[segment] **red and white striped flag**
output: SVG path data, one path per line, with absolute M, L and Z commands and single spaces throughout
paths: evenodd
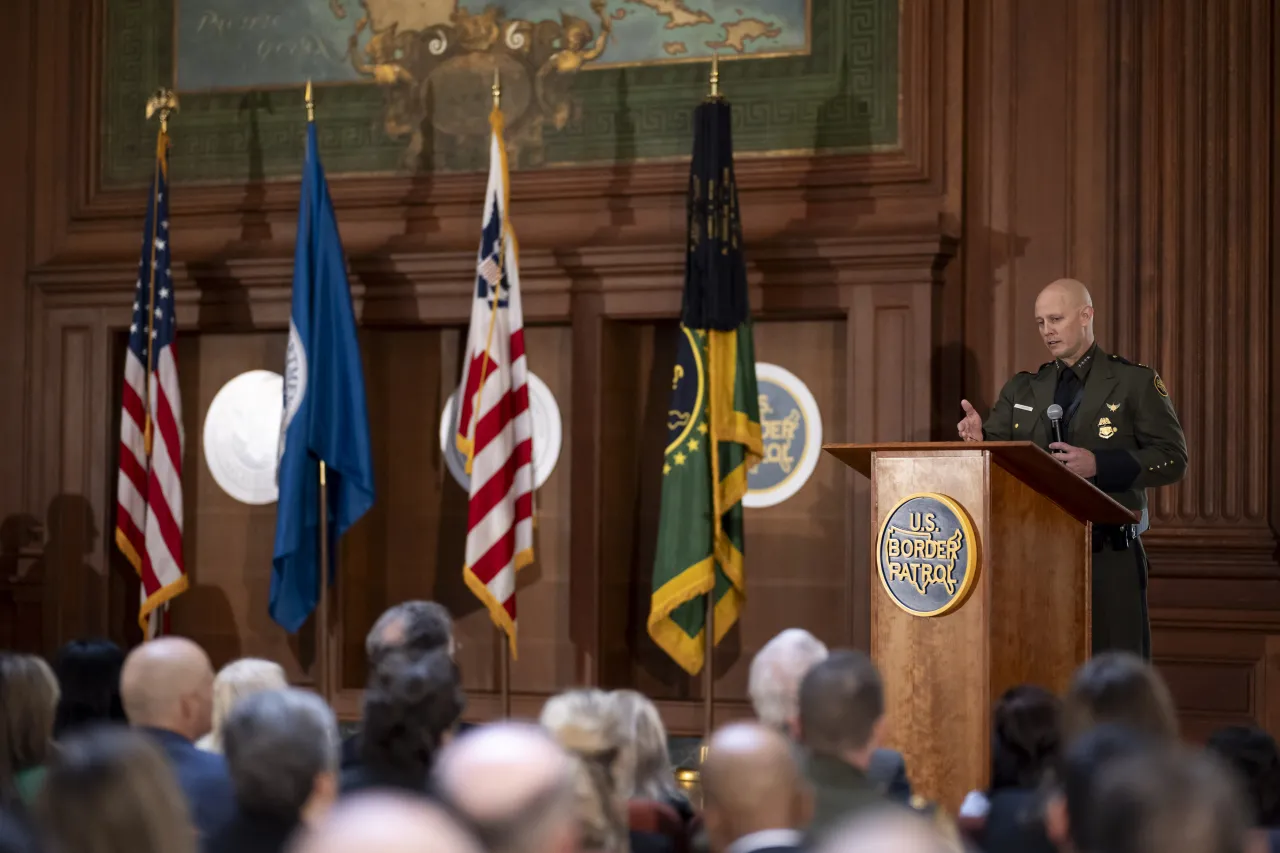
M 532 421 L 529 406 L 528 375 L 517 263 L 518 247 L 508 220 L 508 173 L 501 110 L 491 111 L 491 161 L 473 305 L 464 364 L 455 445 L 467 458 L 470 494 L 464 573 L 465 583 L 486 606 L 494 623 L 506 632 L 513 657 L 516 653 L 516 572 L 533 560 L 533 519 Z
M 141 590 L 139 622 L 148 640 L 167 630 L 167 603 L 189 587 L 183 559 L 183 493 L 181 477 L 184 438 L 175 346 L 176 323 L 170 265 L 167 170 L 167 133 L 160 131 L 151 197 L 148 205 L 128 346 L 125 356 L 117 494 L 115 542 L 140 576 Z

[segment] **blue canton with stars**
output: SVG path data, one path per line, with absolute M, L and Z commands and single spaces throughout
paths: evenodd
M 477 298 L 484 299 L 492 311 L 494 304 L 491 287 L 496 284 L 497 298 L 497 307 L 504 308 L 508 305 L 509 284 L 506 278 L 503 254 L 504 244 L 502 239 L 503 213 L 500 200 L 495 203 L 492 211 L 483 228 L 479 255 L 480 259 L 477 276 Z
M 155 371 L 159 354 L 163 347 L 171 345 L 174 339 L 176 323 L 170 265 L 167 172 L 167 154 L 163 156 L 156 171 L 151 199 L 148 205 L 130 329 L 129 347 L 143 365 L 147 365 L 148 376 Z M 148 336 L 152 344 L 148 348 Z

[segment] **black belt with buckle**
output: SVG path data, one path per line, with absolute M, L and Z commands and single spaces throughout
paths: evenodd
M 1093 540 L 1092 545 L 1093 552 L 1099 552 L 1109 545 L 1112 550 L 1120 551 L 1126 550 L 1137 540 L 1140 533 L 1140 528 L 1138 524 L 1126 524 L 1124 525 L 1094 525 L 1092 529 Z

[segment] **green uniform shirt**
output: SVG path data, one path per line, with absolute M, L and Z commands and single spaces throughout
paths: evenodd
M 1105 353 L 1096 344 L 1073 367 L 1084 386 L 1083 395 L 1063 436 L 1067 444 L 1093 451 L 1097 466 L 1096 485 L 1124 506 L 1139 511 L 1147 509 L 1146 488 L 1177 483 L 1186 473 L 1188 454 L 1184 434 L 1164 384 L 1154 369 Z M 1042 365 L 1036 373 L 1020 372 L 1006 383 L 983 426 L 984 439 L 994 441 L 1031 441 L 1046 449 L 1054 439 L 1046 411 L 1053 401 L 1063 363 L 1055 359 Z

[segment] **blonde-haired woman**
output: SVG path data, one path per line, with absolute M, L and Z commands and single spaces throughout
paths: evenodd
M 29 805 L 42 783 L 48 761 L 54 756 L 53 729 L 59 695 L 57 680 L 52 670 L 44 660 L 34 655 L 10 653 L 0 653 L 0 800 L 4 799 L 6 791 Z
M 673 767 L 670 758 L 667 733 L 657 708 L 649 698 L 633 690 L 615 690 L 610 695 L 615 707 L 623 740 L 623 750 L 619 763 L 619 775 L 623 793 L 627 798 L 651 800 L 671 807 L 683 823 L 687 824 L 693 817 L 693 810 L 688 800 L 676 784 Z
M 186 802 L 169 765 L 160 749 L 144 734 L 119 726 L 86 727 L 63 742 L 35 802 L 35 815 L 52 848 L 64 853 L 197 853 L 197 834 L 189 818 Z
M 576 795 L 582 850 L 594 853 L 630 853 L 624 792 L 619 779 L 619 759 L 625 742 L 615 704 L 609 695 L 599 690 L 572 690 L 554 697 L 545 704 L 539 722 L 577 761 Z
M 211 752 L 222 753 L 222 726 L 233 708 L 240 700 L 256 693 L 289 687 L 283 668 L 278 664 L 267 660 L 254 658 L 243 658 L 226 665 L 218 673 L 214 681 L 211 731 L 197 743 L 198 748 Z

